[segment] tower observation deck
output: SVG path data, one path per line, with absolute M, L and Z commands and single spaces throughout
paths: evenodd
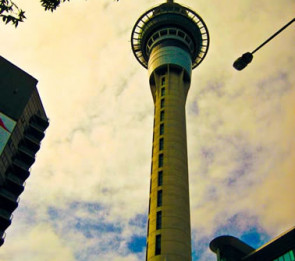
M 133 53 L 141 65 L 148 69 L 149 81 L 154 103 L 154 117 L 153 140 L 148 221 L 146 261 L 191 261 L 191 239 L 190 216 L 188 170 L 185 110 L 186 97 L 190 86 L 192 69 L 196 68 L 203 60 L 207 53 L 209 45 L 209 34 L 206 26 L 200 16 L 189 9 L 170 0 L 145 12 L 137 21 L 132 31 L 131 42 Z

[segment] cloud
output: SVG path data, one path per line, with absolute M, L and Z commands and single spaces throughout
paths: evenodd
M 38 89 L 50 120 L 50 124 L 20 202 L 0 255 L 0 261 L 24 261 L 23 256 L 31 260 L 47 260 L 59 253 L 56 260 L 93 260 L 136 261 L 144 259 L 152 138 L 153 104 L 146 70 L 141 67 L 133 56 L 130 46 L 130 33 L 135 22 L 142 13 L 160 1 L 124 1 L 117 2 L 105 1 L 74 1 L 64 5 L 54 13 L 44 13 L 37 2 L 25 0 L 23 8 L 28 11 L 28 20 L 16 30 L 6 26 L 0 28 L 2 37 L 1 54 L 38 79 Z M 233 61 L 244 52 L 252 50 L 294 16 L 294 1 L 242 1 L 238 3 L 214 1 L 210 4 L 204 0 L 196 2 L 183 0 L 183 4 L 189 6 L 203 17 L 208 27 L 211 39 L 208 56 L 197 69 L 193 71 L 192 82 L 187 101 L 187 125 L 193 246 L 193 260 L 217 260 L 208 248 L 209 242 L 218 234 L 226 233 L 235 235 L 256 246 L 289 228 L 294 222 L 294 162 L 294 101 L 295 97 L 294 84 L 294 35 L 287 30 L 256 54 L 252 63 L 241 73 L 232 68 Z
M 11 248 L 5 248 L 1 249 L 0 258 L 1 261 L 30 261 L 45 260 L 43 261 L 55 260 L 59 261 L 63 260 L 74 261 L 75 259 L 70 249 L 66 245 L 64 241 L 60 239 L 50 226 L 46 224 L 41 224 L 34 226 L 31 230 L 27 230 L 25 234 L 19 235 L 21 234 L 15 235 L 14 239 L 9 242 Z

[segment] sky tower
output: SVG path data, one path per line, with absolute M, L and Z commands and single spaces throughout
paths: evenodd
M 201 17 L 191 10 L 187 8 L 168 0 L 167 2 L 145 12 L 137 21 L 132 32 L 131 41 L 133 53 L 141 65 L 148 69 L 149 81 L 154 103 L 154 116 L 153 139 L 148 222 L 146 261 L 191 261 L 191 238 L 189 192 L 185 109 L 186 98 L 190 85 L 192 69 L 197 67 L 206 56 L 209 45 L 209 36 L 207 28 Z

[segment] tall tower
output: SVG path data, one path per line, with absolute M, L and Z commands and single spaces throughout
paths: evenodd
M 197 67 L 206 55 L 209 44 L 209 36 L 207 28 L 202 19 L 194 11 L 168 0 L 167 2 L 149 10 L 140 17 L 133 28 L 131 39 L 133 53 L 141 65 L 148 69 L 149 81 L 154 103 L 154 123 L 149 205 L 146 260 L 151 261 L 191 261 L 191 239 L 190 216 L 188 170 L 185 110 L 186 97 L 190 86 L 192 68 Z

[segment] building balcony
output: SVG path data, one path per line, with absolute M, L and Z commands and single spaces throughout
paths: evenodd
M 19 178 L 12 173 L 11 172 L 7 174 L 7 177 L 5 183 L 5 188 L 12 193 L 17 196 L 19 196 L 24 190 L 24 181 Z
M 38 128 L 37 129 L 36 124 L 30 123 L 29 127 L 26 129 L 25 133 L 29 135 L 34 138 L 40 142 L 44 137 L 45 135 L 45 133 Z
M 7 211 L 0 208 L 0 232 L 2 235 L 2 237 L 0 238 L 4 239 L 3 235 L 5 234 L 4 231 L 11 225 L 12 219 L 12 215 L 8 212 Z
M 35 161 L 35 154 L 30 151 L 30 150 L 23 146 L 20 146 L 18 149 L 18 154 L 17 152 L 16 158 L 23 162 L 28 166 L 31 167 L 31 166 Z
M 12 163 L 12 171 L 14 175 L 18 177 L 22 180 L 26 180 L 29 176 L 30 175 L 29 168 L 26 164 L 21 161 L 17 159 L 14 159 Z
M 34 131 L 30 131 L 33 129 L 29 127 L 25 132 L 24 135 L 25 138 L 33 142 L 34 143 L 39 145 L 42 139 L 42 138 L 40 139 L 37 135 L 37 137 L 34 135 Z
M 20 147 L 25 147 L 27 148 L 31 151 L 35 153 L 40 149 L 40 141 L 39 141 L 36 139 L 30 137 L 30 135 L 24 135 L 24 137 L 19 144 Z
M 48 119 L 45 119 L 36 114 L 35 115 L 31 117 L 30 122 L 31 125 L 37 129 L 38 129 L 42 132 L 44 132 L 47 128 L 49 126 L 49 122 Z
M 5 232 L 0 232 L 0 247 L 3 245 L 5 240 L 6 234 Z
M 37 154 L 29 148 L 29 147 L 24 144 L 22 144 L 20 143 L 18 147 L 18 150 L 22 153 L 23 153 L 32 158 L 35 158 L 35 154 Z
M 18 196 L 9 191 L 3 187 L 1 187 L 0 190 L 0 209 L 2 209 L 7 211 L 10 213 L 11 213 L 17 208 L 19 199 Z

